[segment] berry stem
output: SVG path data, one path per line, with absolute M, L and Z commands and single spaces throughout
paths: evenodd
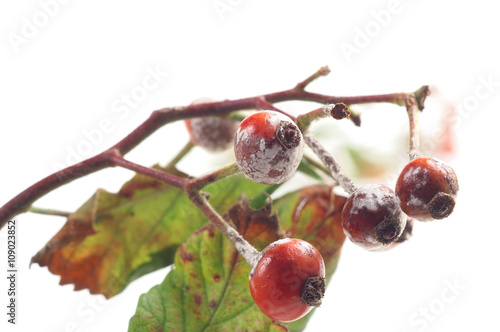
M 192 201 L 197 207 L 217 228 L 235 247 L 238 251 L 252 267 L 254 266 L 258 259 L 260 252 L 247 241 L 230 225 L 215 211 L 208 201 L 208 194 L 202 192 L 190 197 Z
M 419 134 L 418 115 L 419 111 L 416 105 L 413 104 L 408 106 L 407 111 L 408 116 L 409 120 L 410 131 L 409 133 L 410 137 L 409 144 L 409 154 L 410 160 L 413 160 L 419 158 Z
M 409 154 L 410 160 L 413 160 L 419 158 L 419 129 L 418 116 L 420 111 L 416 99 L 415 94 L 408 94 L 406 98 L 405 104 L 409 121 L 409 137 L 410 135 L 409 144 Z
M 70 212 L 62 211 L 54 209 L 48 209 L 31 206 L 27 211 L 30 212 L 38 214 L 49 215 L 65 217 L 67 217 L 72 213 Z
M 409 157 L 411 161 L 420 157 L 419 152 L 419 141 L 420 143 L 419 134 L 419 112 L 423 110 L 426 97 L 430 94 L 429 86 L 423 86 L 417 90 L 413 93 L 407 94 L 405 100 L 405 105 L 407 113 L 409 120 L 409 128 L 410 126 L 409 134 L 410 138 L 409 143 Z
M 319 143 L 319 141 L 310 134 L 305 134 L 304 137 L 306 143 L 320 159 L 323 163 L 328 169 L 333 177 L 337 180 L 342 187 L 347 193 L 352 194 L 357 189 L 351 180 L 343 171 L 338 163 L 334 159 L 330 153 Z
M 201 189 L 210 184 L 233 175 L 241 173 L 241 171 L 235 162 L 231 164 L 223 167 L 213 172 L 207 174 L 200 177 L 187 180 L 184 188 L 185 192 L 189 195 L 193 195 L 199 192 Z
M 191 151 L 194 146 L 194 144 L 190 141 L 188 141 L 188 142 L 182 149 L 169 163 L 166 167 L 167 169 L 171 169 L 171 168 L 176 166 L 176 164 L 180 161 Z

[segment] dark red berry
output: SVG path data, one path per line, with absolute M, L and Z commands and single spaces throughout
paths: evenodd
M 359 188 L 348 198 L 342 212 L 342 226 L 346 235 L 356 244 L 368 250 L 376 251 L 382 250 L 398 239 L 402 233 L 406 223 L 406 216 L 402 211 L 396 199 L 393 191 L 384 185 L 370 184 Z
M 325 266 L 321 254 L 308 242 L 298 239 L 282 239 L 271 244 L 262 251 L 259 259 L 250 272 L 250 292 L 255 302 L 261 311 L 271 319 L 282 322 L 291 322 L 304 316 L 314 307 L 320 306 L 325 290 Z
M 443 162 L 433 158 L 418 158 L 408 163 L 402 171 L 396 183 L 396 195 L 400 201 L 400 205 L 403 211 L 409 216 L 422 221 L 429 221 L 435 219 L 443 219 L 451 214 L 455 205 L 455 199 L 459 189 L 457 177 L 453 169 Z
M 185 123 L 187 129 L 191 140 L 194 144 L 212 152 L 218 152 L 226 150 L 232 147 L 234 141 L 234 137 L 239 124 L 239 122 L 234 120 L 215 116 L 208 116 L 206 117 L 202 117 L 186 120 Z M 199 104 L 213 101 L 210 99 L 202 98 L 190 103 L 193 104 Z
M 304 147 L 304 141 L 300 130 L 294 122 L 288 117 L 280 113 L 273 111 L 261 111 L 253 114 L 244 119 L 239 126 L 235 137 L 234 150 L 237 164 L 246 177 L 255 182 L 266 184 L 277 184 L 285 182 L 293 175 L 301 161 Z

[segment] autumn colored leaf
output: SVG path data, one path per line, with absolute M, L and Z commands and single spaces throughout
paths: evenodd
M 273 207 L 277 212 L 282 228 L 286 233 L 286 237 L 291 237 L 304 239 L 314 245 L 322 255 L 325 261 L 327 278 L 332 275 L 336 267 L 342 246 L 346 238 L 341 225 L 341 212 L 347 198 L 343 196 L 332 194 L 332 187 L 320 184 L 307 187 L 292 193 L 287 194 L 274 202 Z
M 102 294 L 109 298 L 119 293 L 132 281 L 143 275 L 172 264 L 176 249 L 194 231 L 206 224 L 207 220 L 195 207 L 182 191 L 157 180 L 141 175 L 136 175 L 129 182 L 125 183 L 118 193 L 111 193 L 100 189 L 84 204 L 75 213 L 71 214 L 63 227 L 32 259 L 32 263 L 37 263 L 41 266 L 47 266 L 51 272 L 61 276 L 60 285 L 73 283 L 76 290 L 87 288 L 94 294 Z M 213 194 L 210 202 L 218 209 L 226 210 L 236 203 L 242 192 L 251 196 L 263 190 L 265 186 L 253 183 L 242 176 L 235 176 L 205 187 L 206 191 Z M 162 170 L 159 166 L 153 167 Z
M 285 237 L 301 238 L 314 245 L 321 254 L 325 262 L 326 276 L 327 285 L 336 270 L 338 264 L 342 247 L 346 237 L 341 226 L 341 212 L 347 198 L 340 195 L 336 195 L 332 193 L 332 186 L 319 184 L 303 188 L 297 191 L 288 194 L 274 201 L 273 205 L 273 209 L 277 211 L 280 222 L 281 228 L 285 230 Z M 302 331 L 305 327 L 308 321 L 317 309 L 315 309 L 302 318 L 289 324 L 290 331 Z
M 196 232 L 184 243 L 177 250 L 174 267 L 161 284 L 154 287 L 140 298 L 136 313 L 130 320 L 129 331 L 275 331 L 302 331 L 311 313 L 294 323 L 277 325 L 261 313 L 250 296 L 248 276 L 250 265 L 241 258 L 231 243 L 209 224 L 201 230 Z M 252 210 L 244 200 L 233 207 L 224 215 L 225 219 L 232 222 L 240 233 L 259 250 L 279 238 L 286 236 L 303 238 L 315 245 L 325 258 L 328 280 L 335 270 L 345 236 L 340 225 L 340 212 L 346 197 L 331 195 L 332 186 L 316 185 L 294 192 L 274 201 L 272 211 L 270 205 L 261 210 Z
M 189 239 L 178 248 L 175 259 L 175 266 L 162 283 L 152 288 L 148 293 L 141 295 L 136 313 L 130 320 L 129 331 L 231 331 L 288 331 L 283 325 L 276 324 L 262 313 L 254 303 L 248 288 L 248 274 L 251 267 L 238 253 L 232 244 L 210 224 L 193 234 Z M 253 244 L 261 247 L 278 239 L 278 218 L 269 215 L 269 210 L 253 211 L 244 203 L 232 208 L 225 217 L 229 219 L 236 218 L 235 223 L 240 234 Z

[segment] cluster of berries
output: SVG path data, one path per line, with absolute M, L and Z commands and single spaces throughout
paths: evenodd
M 384 185 L 365 185 L 354 192 L 348 199 L 343 209 L 342 216 L 342 225 L 347 236 L 355 243 L 368 250 L 383 251 L 394 247 L 408 223 L 412 226 L 413 218 L 422 221 L 430 221 L 436 219 L 442 219 L 450 215 L 454 209 L 456 196 L 458 192 L 458 183 L 456 174 L 450 166 L 434 158 L 418 158 L 411 161 L 404 167 L 397 180 L 395 192 Z
M 397 181 L 395 191 L 386 186 L 377 184 L 364 185 L 353 192 L 348 198 L 342 210 L 342 226 L 347 237 L 353 242 L 363 248 L 371 251 L 384 251 L 394 247 L 406 239 L 413 226 L 414 220 L 427 221 L 444 218 L 450 215 L 453 210 L 458 189 L 458 181 L 455 173 L 451 167 L 434 158 L 418 158 L 409 162 L 402 171 Z M 214 117 L 203 118 L 187 121 L 188 130 L 194 143 L 213 151 L 226 149 L 233 145 L 236 161 L 240 169 L 247 178 L 261 184 L 277 184 L 285 182 L 294 174 L 302 159 L 304 148 L 304 141 L 301 131 L 294 121 L 285 115 L 274 111 L 263 111 L 254 113 L 246 118 L 238 125 L 235 121 Z M 293 321 L 302 317 L 314 307 L 320 305 L 325 289 L 325 268 L 322 256 L 311 244 L 299 239 L 283 239 L 271 244 L 261 252 L 250 272 L 250 290 L 253 298 L 261 311 L 274 320 L 284 322 Z M 221 130 L 225 134 L 216 134 Z

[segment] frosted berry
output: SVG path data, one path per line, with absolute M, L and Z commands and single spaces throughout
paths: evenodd
M 365 249 L 375 251 L 382 250 L 398 239 L 402 233 L 405 227 L 407 217 L 402 211 L 392 190 L 384 185 L 370 184 L 361 187 L 352 194 L 347 200 L 342 211 L 342 226 L 346 235 L 350 238 L 351 241 Z
M 212 152 L 218 152 L 226 150 L 232 147 L 235 134 L 239 124 L 239 122 L 234 120 L 215 116 L 207 116 L 185 120 L 185 124 L 191 140 L 194 144 Z M 194 101 L 190 104 L 199 104 L 211 102 L 214 100 L 206 98 L 201 98 Z
M 290 239 L 286 238 L 272 243 L 261 252 L 258 262 L 252 268 L 250 275 L 250 292 L 255 302 L 261 311 L 271 319 L 282 322 L 291 322 L 302 317 L 315 307 L 320 305 L 325 291 L 325 265 L 321 254 L 308 242 L 298 239 Z
M 266 184 L 277 184 L 285 182 L 293 175 L 301 161 L 304 148 L 304 141 L 299 128 L 290 118 L 280 113 L 273 111 L 261 111 L 253 114 L 244 119 L 239 126 L 235 137 L 234 150 L 237 164 L 246 177 L 255 182 Z
M 433 158 L 417 158 L 406 165 L 402 171 L 396 183 L 396 194 L 400 201 L 400 205 L 403 211 L 409 216 L 422 221 L 429 221 L 435 219 L 443 219 L 451 214 L 455 205 L 455 199 L 459 189 L 457 177 L 453 169 L 443 162 Z

